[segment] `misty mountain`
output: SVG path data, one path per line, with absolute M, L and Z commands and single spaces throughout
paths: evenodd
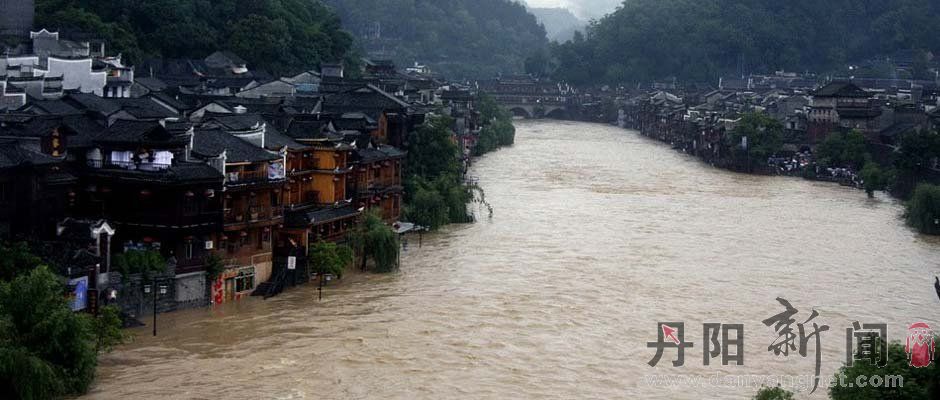
M 509 0 L 458 0 L 436 1 L 396 0 L 325 0 L 341 17 L 344 28 L 352 32 L 366 55 L 373 58 L 391 59 L 403 67 L 417 62 L 428 65 L 435 71 L 454 77 L 490 77 L 498 73 L 523 72 L 525 56 L 548 45 L 545 30 L 523 5 Z
M 585 29 L 586 22 L 580 19 L 569 10 L 565 8 L 529 8 L 529 12 L 533 14 L 545 27 L 549 40 L 563 42 L 570 40 L 576 31 Z

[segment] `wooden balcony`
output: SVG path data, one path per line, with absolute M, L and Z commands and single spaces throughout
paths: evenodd
M 230 188 L 234 189 L 242 187 L 250 187 L 267 184 L 278 184 L 283 183 L 286 179 L 286 177 L 271 177 L 267 170 L 260 170 L 256 171 L 230 171 L 226 173 L 225 180 L 225 185 Z
M 257 224 L 262 224 L 276 221 L 283 218 L 283 214 L 284 210 L 282 206 L 276 206 L 272 207 L 250 207 L 246 210 L 225 209 L 223 218 L 225 225 L 235 225 L 244 224 L 248 225 Z
M 268 252 L 266 253 L 258 254 L 247 256 L 228 258 L 223 259 L 223 265 L 227 267 L 238 266 L 250 266 L 273 261 L 273 253 Z
M 146 171 L 154 171 L 158 172 L 168 170 L 172 164 L 127 161 L 116 161 L 110 160 L 106 161 L 102 160 L 87 160 L 86 165 L 91 168 L 96 169 L 110 169 Z

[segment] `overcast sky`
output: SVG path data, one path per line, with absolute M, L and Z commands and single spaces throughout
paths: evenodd
M 568 8 L 582 19 L 587 19 L 600 17 L 614 10 L 624 0 L 525 0 L 531 7 L 564 7 Z

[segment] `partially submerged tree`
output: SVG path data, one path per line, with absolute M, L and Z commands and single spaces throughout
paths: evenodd
M 911 200 L 906 203 L 905 219 L 908 224 L 923 234 L 936 235 L 940 235 L 940 186 L 925 184 L 921 184 L 915 190 Z
M 331 274 L 341 278 L 346 267 L 352 264 L 354 257 L 352 249 L 346 245 L 340 245 L 330 242 L 318 242 L 309 249 L 308 259 L 311 269 L 319 274 Z
M 362 269 L 366 269 L 369 257 L 374 261 L 375 271 L 380 272 L 389 272 L 397 268 L 397 262 L 399 247 L 398 235 L 383 221 L 378 210 L 368 210 L 362 214 L 361 221 L 349 238 L 361 256 Z
M 864 188 L 869 197 L 874 197 L 874 191 L 884 190 L 888 184 L 888 179 L 886 175 L 875 162 L 869 161 L 865 165 L 860 172 L 860 175 L 864 182 Z

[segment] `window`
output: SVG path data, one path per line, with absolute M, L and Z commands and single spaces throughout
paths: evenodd
M 133 160 L 132 162 L 133 153 L 130 151 L 111 151 L 111 164 L 120 167 L 125 168 L 129 168 L 133 167 Z
M 241 270 L 240 270 L 238 275 L 235 279 L 235 292 L 241 292 L 248 291 L 254 289 L 254 281 L 255 275 L 254 268 L 246 268 Z
M 380 179 L 381 175 L 381 168 L 374 168 L 373 171 L 373 177 L 376 179 Z
M 189 240 L 185 242 L 184 247 L 184 251 L 185 257 L 188 261 L 189 260 L 193 259 L 194 255 L 194 246 L 192 241 L 190 240 Z

